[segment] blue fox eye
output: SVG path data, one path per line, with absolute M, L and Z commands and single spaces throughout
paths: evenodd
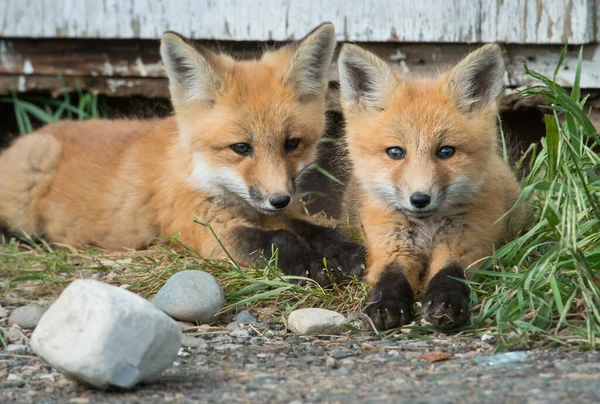
M 394 160 L 399 160 L 404 158 L 405 156 L 405 152 L 402 148 L 398 147 L 391 147 L 386 149 L 386 154 L 387 152 L 388 157 Z
M 447 159 L 452 157 L 455 153 L 455 148 L 451 146 L 443 146 L 438 150 L 437 154 L 436 154 L 438 158 L 443 159 Z
M 293 139 L 287 139 L 284 146 L 286 152 L 290 152 L 298 148 L 298 147 L 300 143 L 300 139 L 296 138 L 291 138 Z
M 252 153 L 252 149 L 250 145 L 247 143 L 237 143 L 230 146 L 230 148 L 236 153 L 240 155 L 245 156 L 249 155 Z

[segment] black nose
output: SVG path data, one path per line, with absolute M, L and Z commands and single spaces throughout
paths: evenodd
M 286 195 L 278 195 L 271 197 L 269 200 L 270 204 L 276 209 L 281 209 L 286 208 L 289 204 L 291 200 L 290 196 Z
M 430 204 L 431 200 L 431 199 L 430 195 L 425 194 L 417 192 L 413 193 L 410 197 L 410 203 L 415 207 L 419 209 L 420 209 L 424 208 Z

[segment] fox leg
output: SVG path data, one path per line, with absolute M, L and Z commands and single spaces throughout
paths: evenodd
M 383 249 L 371 249 L 365 280 L 371 287 L 368 304 L 366 311 L 377 329 L 385 330 L 408 324 L 412 320 L 414 296 L 419 287 L 421 274 L 426 262 L 426 257 L 417 250 L 404 245 L 398 245 L 395 237 L 391 236 L 379 246 Z
M 300 236 L 309 246 L 312 249 L 329 259 L 335 260 L 341 267 L 342 272 L 347 276 L 361 275 L 365 267 L 365 260 L 366 256 L 365 249 L 362 245 L 347 239 L 335 230 L 330 228 L 319 226 L 304 220 L 298 219 L 293 219 L 290 223 L 291 230 Z
M 450 236 L 438 243 L 433 250 L 430 266 L 425 281 L 426 291 L 422 301 L 422 314 L 425 319 L 441 329 L 446 330 L 462 326 L 467 322 L 469 309 L 470 289 L 465 282 L 465 268 L 479 259 L 488 255 L 491 251 L 492 241 L 488 244 L 482 243 L 482 239 L 474 234 L 458 233 Z
M 247 226 L 241 226 L 232 229 L 231 234 L 235 242 L 235 247 L 237 254 L 252 258 L 253 262 L 259 260 L 262 254 L 268 263 L 273 257 L 274 248 L 278 250 L 277 259 L 278 265 L 286 275 L 301 276 L 307 276 L 316 281 L 322 286 L 326 286 L 341 279 L 341 275 L 337 269 L 338 264 L 333 260 L 327 260 L 327 269 L 324 263 L 324 258 L 323 254 L 312 249 L 308 243 L 292 232 L 284 229 L 270 230 Z

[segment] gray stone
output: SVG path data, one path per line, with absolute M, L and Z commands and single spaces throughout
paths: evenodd
M 7 381 L 23 381 L 23 380 L 20 376 L 13 374 L 9 374 L 7 377 Z
M 114 386 L 122 388 L 130 388 L 143 381 L 148 382 L 156 380 L 165 368 L 172 364 L 181 346 L 181 330 L 174 321 L 143 298 L 131 292 L 93 280 L 76 280 L 69 285 L 43 316 L 33 333 L 30 344 L 34 352 L 56 369 L 77 380 L 99 388 Z
M 22 344 L 8 344 L 6 348 L 5 352 L 9 354 L 18 355 L 26 354 L 30 352 L 28 352 L 28 348 L 26 345 Z
M 182 344 L 183 346 L 192 347 L 199 347 L 203 345 L 207 345 L 203 338 L 194 337 L 184 334 L 182 338 Z
M 233 337 L 240 338 L 250 338 L 250 334 L 248 330 L 240 329 L 238 330 L 233 330 L 229 335 Z
M 158 292 L 153 301 L 154 305 L 172 317 L 178 320 L 191 322 L 210 323 L 216 320 L 216 314 L 225 304 L 225 296 L 223 291 L 216 279 L 211 275 L 202 271 L 191 271 L 182 271 L 173 275 Z
M 16 324 L 23 328 L 35 328 L 37 325 L 40 319 L 46 310 L 47 309 L 42 307 L 36 306 L 23 306 L 19 307 L 12 312 L 9 317 L 9 325 Z
M 244 310 L 235 316 L 233 321 L 237 323 L 246 324 L 253 324 L 257 321 L 255 317 L 246 310 Z
M 236 344 L 232 344 L 228 343 L 228 344 L 215 345 L 214 348 L 217 351 L 225 351 L 236 350 L 242 347 L 242 345 Z
M 323 335 L 335 335 L 341 333 L 344 328 L 343 325 L 347 320 L 344 316 L 334 311 L 317 308 L 306 308 L 293 311 L 288 318 L 288 328 L 293 332 L 303 335 L 314 335 L 318 334 Z
M 1 320 L 7 317 L 9 312 L 0 305 L 0 320 Z

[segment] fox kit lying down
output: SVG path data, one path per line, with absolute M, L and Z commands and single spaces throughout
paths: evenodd
M 314 160 L 318 141 L 324 132 L 327 74 L 336 43 L 333 25 L 324 23 L 300 41 L 266 53 L 258 60 L 237 61 L 226 55 L 191 46 L 175 33 L 164 33 L 161 43 L 161 54 L 169 78 L 174 117 L 153 121 L 111 121 L 63 122 L 43 128 L 16 141 L 0 155 L 0 223 L 14 232 L 43 236 L 50 241 L 71 245 L 95 245 L 111 249 L 144 247 L 158 236 L 171 236 L 181 232 L 180 240 L 194 248 L 205 258 L 220 258 L 226 256 L 210 229 L 194 222 L 195 217 L 210 223 L 235 258 L 245 265 L 252 265 L 262 250 L 269 259 L 273 247 L 279 248 L 278 263 L 286 274 L 310 276 L 322 284 L 328 283 L 323 261 L 326 256 L 330 268 L 342 267 L 347 273 L 358 273 L 363 265 L 364 256 L 359 245 L 345 240 L 334 231 L 314 225 L 299 218 L 300 209 L 294 195 L 297 181 Z
M 387 330 L 411 322 L 414 295 L 422 288 L 424 294 L 421 311 L 425 319 L 444 330 L 463 325 L 468 317 L 469 288 L 457 278 L 464 278 L 466 267 L 491 254 L 494 243 L 502 242 L 510 233 L 519 231 L 524 224 L 525 212 L 522 205 L 508 217 L 502 217 L 512 207 L 521 191 L 513 173 L 500 156 L 497 138 L 497 98 L 501 94 L 504 66 L 499 47 L 494 45 L 485 46 L 469 55 L 453 69 L 436 80 L 407 81 L 394 72 L 386 63 L 374 55 L 354 45 L 344 45 L 340 55 L 339 64 L 342 104 L 347 122 L 347 147 L 353 172 L 346 196 L 347 211 L 352 227 L 360 232 L 367 248 L 366 281 L 372 286 L 368 313 L 378 328 Z

